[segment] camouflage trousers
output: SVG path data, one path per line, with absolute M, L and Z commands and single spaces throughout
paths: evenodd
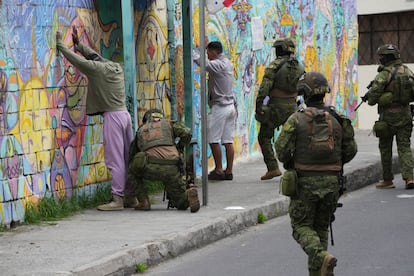
M 289 207 L 289 215 L 291 220 L 292 232 L 293 237 L 299 244 L 308 256 L 308 267 L 309 271 L 317 271 L 321 268 L 323 260 L 327 252 L 328 246 L 328 242 L 329 226 L 332 214 L 335 212 L 339 195 L 338 192 L 338 176 L 314 176 L 310 177 L 299 177 L 299 192 L 297 197 L 291 199 Z
M 271 114 L 270 115 L 271 121 L 267 122 L 261 124 L 260 129 L 258 135 L 258 140 L 266 166 L 269 171 L 279 168 L 278 164 L 273 147 L 273 143 L 272 141 L 275 136 L 275 129 L 279 127 L 284 124 L 291 114 L 297 110 L 297 103 L 293 100 L 280 99 L 280 103 L 269 103 L 270 110 Z
M 135 189 L 135 194 L 140 202 L 148 197 L 148 185 L 146 180 L 155 181 L 160 181 L 164 184 L 168 199 L 169 199 L 171 206 L 176 208 L 180 210 L 186 210 L 189 206 L 187 197 L 185 184 L 182 179 L 179 169 L 178 165 L 154 164 L 150 163 L 146 165 L 144 173 L 141 177 L 133 176 L 129 175 L 129 177 L 134 177 Z
M 392 170 L 392 151 L 393 141 L 394 135 L 396 140 L 397 149 L 401 170 L 402 177 L 405 181 L 409 178 L 413 179 L 413 158 L 411 148 L 411 143 L 410 139 L 412 130 L 412 125 L 411 120 L 408 125 L 402 126 L 393 126 L 389 125 L 390 134 L 386 137 L 379 138 L 379 148 L 381 156 L 381 160 L 383 173 L 383 180 L 393 180 L 394 176 Z

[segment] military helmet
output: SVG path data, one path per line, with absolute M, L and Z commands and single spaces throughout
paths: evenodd
M 163 112 L 159 109 L 151 109 L 147 111 L 146 111 L 143 117 L 142 122 L 144 124 L 149 121 L 151 120 L 164 118 L 164 116 Z
M 297 91 L 299 95 L 303 95 L 305 99 L 305 100 L 312 97 L 316 95 L 320 95 L 328 93 L 330 93 L 330 88 L 327 79 L 321 73 L 315 72 L 307 72 L 302 75 L 299 79 L 297 85 Z
M 378 47 L 377 51 L 377 55 L 381 56 L 382 55 L 391 55 L 395 58 L 393 59 L 399 59 L 400 57 L 400 53 L 398 49 L 395 45 L 391 44 L 386 44 L 379 47 Z
M 275 47 L 277 52 L 288 53 L 294 53 L 295 51 L 295 45 L 292 39 L 288 38 L 283 38 L 285 39 L 280 39 L 276 40 L 273 44 L 273 47 Z

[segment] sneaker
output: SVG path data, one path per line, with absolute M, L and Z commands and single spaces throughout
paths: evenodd
M 414 189 L 414 180 L 412 178 L 408 178 L 406 181 L 406 184 L 405 189 Z
M 377 183 L 375 184 L 377 185 L 375 185 L 377 189 L 388 189 L 395 188 L 395 187 L 392 181 L 390 180 L 386 180 L 381 181 Z
M 148 211 L 151 210 L 151 205 L 149 199 L 148 198 L 141 201 L 139 201 L 139 203 L 133 208 L 136 210 L 144 211 Z
M 323 263 L 321 269 L 321 276 L 334 276 L 334 269 L 337 263 L 337 259 L 332 255 L 328 253 L 324 258 Z
M 277 167 L 276 169 L 269 171 L 265 172 L 267 173 L 261 177 L 261 180 L 268 180 L 273 178 L 276 177 L 280 176 L 282 174 L 280 170 Z
M 124 204 L 122 196 L 114 195 L 113 194 L 112 201 L 106 204 L 99 205 L 97 208 L 98 210 L 103 211 L 116 211 L 123 210 L 124 208 Z
M 211 171 L 208 175 L 208 180 L 224 180 L 225 176 L 225 174 L 223 173 L 218 173 L 215 170 Z
M 134 208 L 139 204 L 137 198 L 134 196 L 125 196 L 124 198 L 123 205 L 124 203 L 124 208 Z
M 187 196 L 191 213 L 193 213 L 197 212 L 200 208 L 200 202 L 199 202 L 197 189 L 193 188 L 191 188 L 187 190 Z

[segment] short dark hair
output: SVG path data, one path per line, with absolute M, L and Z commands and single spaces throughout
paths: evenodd
M 223 51 L 223 47 L 221 43 L 222 42 L 217 41 L 213 41 L 209 43 L 208 42 L 207 49 L 212 50 L 214 50 L 218 52 L 218 53 L 222 53 Z

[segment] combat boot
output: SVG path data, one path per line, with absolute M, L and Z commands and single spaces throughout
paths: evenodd
M 414 180 L 413 178 L 409 178 L 406 180 L 406 184 L 405 189 L 414 189 Z
M 324 258 L 321 269 L 321 276 L 334 276 L 334 269 L 337 263 L 337 259 L 332 255 L 328 253 Z
M 151 205 L 148 197 L 142 200 L 139 200 L 139 203 L 136 205 L 134 209 L 136 210 L 147 211 L 151 210 Z
M 395 188 L 394 183 L 393 185 L 393 181 L 389 180 L 385 180 L 377 182 L 375 186 L 377 187 L 375 188 L 382 189 L 388 189 Z
M 97 209 L 101 211 L 117 211 L 122 210 L 124 209 L 124 205 L 123 198 L 120 196 L 116 195 L 112 195 L 112 199 L 110 203 L 104 204 L 98 206 Z
M 276 169 L 265 172 L 267 173 L 261 177 L 261 180 L 268 180 L 273 178 L 276 177 L 280 176 L 282 174 L 280 170 L 277 167 Z
M 200 204 L 198 196 L 198 193 L 196 188 L 191 188 L 186 191 L 187 195 L 187 197 L 191 213 L 193 213 L 197 212 L 200 208 Z
M 136 197 L 134 196 L 125 196 L 124 198 L 123 205 L 124 203 L 124 208 L 134 208 L 138 205 L 138 201 Z

